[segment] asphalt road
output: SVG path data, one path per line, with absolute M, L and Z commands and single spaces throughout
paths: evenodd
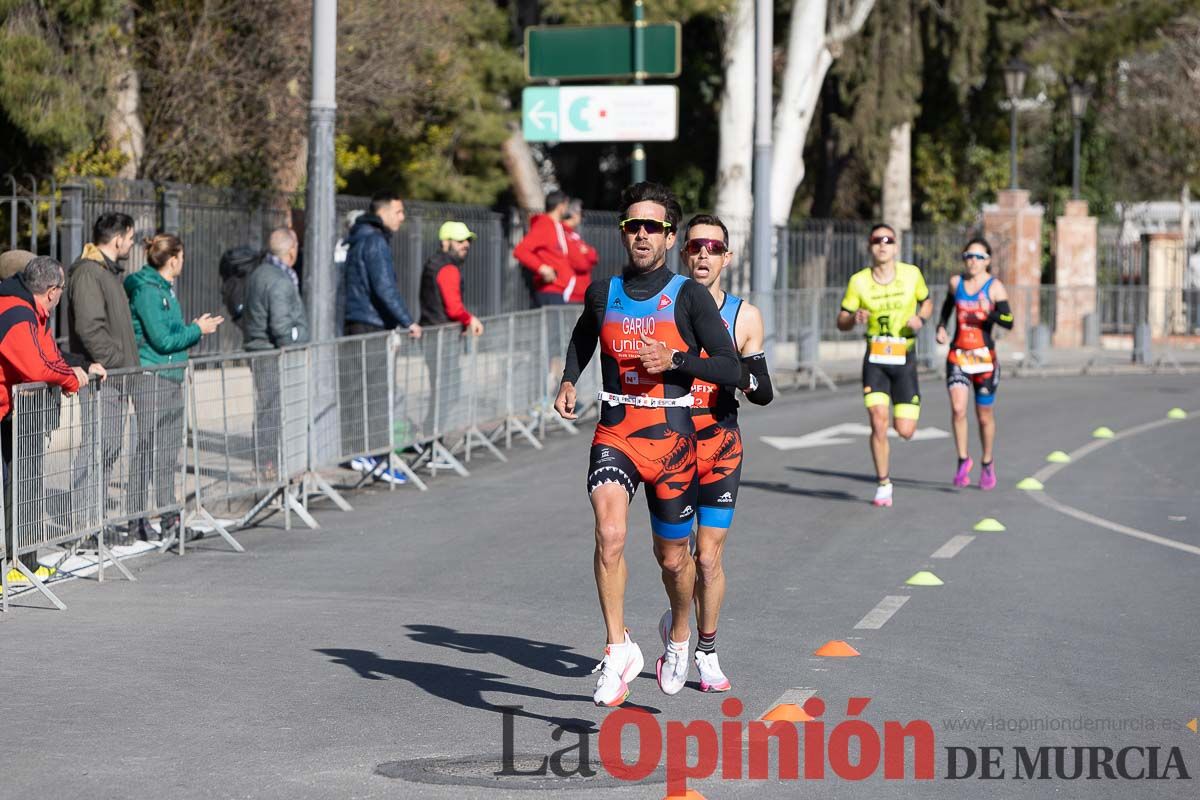
M 711 778 L 690 782 L 705 797 L 1196 797 L 1200 736 L 1183 726 L 1200 713 L 1196 590 L 1200 573 L 1200 501 L 1194 464 L 1200 448 L 1200 414 L 1125 433 L 1164 418 L 1171 406 L 1200 413 L 1200 386 L 1193 376 L 1010 379 L 999 392 L 998 490 L 952 489 L 953 451 L 946 437 L 893 444 L 894 508 L 875 510 L 867 440 L 851 432 L 842 443 L 779 451 L 760 437 L 795 437 L 866 419 L 856 389 L 785 396 L 769 408 L 743 412 L 747 464 L 725 564 L 731 582 L 717 645 L 742 713 L 722 714 L 722 697 L 688 688 L 672 698 L 660 693 L 652 676 L 664 595 L 653 559 L 643 496 L 631 514 L 628 625 L 648 658 L 628 705 L 648 710 L 661 733 L 670 721 L 737 724 L 728 740 L 782 699 L 821 698 L 829 754 L 851 697 L 871 698 L 858 717 L 883 738 L 885 721 L 926 721 L 933 736 L 934 778 L 916 780 L 911 741 L 903 779 L 884 779 L 882 764 L 861 781 L 837 776 L 828 754 L 824 777 L 794 781 L 760 780 Z M 236 555 L 209 538 L 185 557 L 157 556 L 133 561 L 137 583 L 80 581 L 58 585 L 68 612 L 44 610 L 26 598 L 0 622 L 0 673 L 6 678 L 0 796 L 161 798 L 664 797 L 662 768 L 639 784 L 616 780 L 600 764 L 597 732 L 610 713 L 589 702 L 604 637 L 591 572 L 591 518 L 583 486 L 589 431 L 553 436 L 544 451 L 516 447 L 508 464 L 477 459 L 471 479 L 439 475 L 428 492 L 372 490 L 351 496 L 355 511 L 319 510 L 322 529 L 283 531 L 278 518 L 239 537 L 249 552 Z M 1065 747 L 1069 774 L 1075 747 L 1131 748 L 1128 772 L 1144 769 L 1154 746 L 1161 775 L 1174 747 L 1190 779 L 1151 780 L 1064 778 L 1016 779 L 1017 748 Z M 579 761 L 579 730 L 585 730 L 593 777 L 503 776 L 505 706 L 519 706 L 511 721 L 514 772 L 567 747 L 566 770 Z M 950 748 L 991 748 L 1003 779 L 948 778 Z M 1047 478 L 1041 501 L 1013 484 L 1045 468 L 1047 452 L 1089 450 Z M 949 429 L 948 406 L 941 384 L 926 379 L 922 428 Z M 855 626 L 888 596 L 909 598 L 879 629 Z M 858 658 L 819 658 L 812 651 L 835 638 L 856 647 Z M 919 570 L 933 571 L 945 585 L 913 588 L 904 581 Z M 951 557 L 931 557 L 955 536 L 975 536 Z M 973 533 L 972 526 L 984 516 L 1001 520 L 1006 532 Z M 1119 437 L 1095 447 L 1090 432 L 1104 424 Z M 626 732 L 624 756 L 633 763 L 637 736 Z

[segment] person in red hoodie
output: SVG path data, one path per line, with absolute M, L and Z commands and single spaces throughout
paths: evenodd
M 598 252 L 584 241 L 578 230 L 582 223 L 582 201 L 576 197 L 569 202 L 567 215 L 562 219 L 567 232 L 568 258 L 575 277 L 574 286 L 566 301 L 571 304 L 583 304 L 585 292 L 591 281 L 591 274 L 598 260 Z
M 530 281 L 531 296 L 535 307 L 565 304 L 572 293 L 576 275 L 570 264 L 567 231 L 562 221 L 567 213 L 569 197 L 563 192 L 555 189 L 546 196 L 546 213 L 534 215 L 531 219 L 529 231 L 513 250 L 514 256 L 526 271 Z

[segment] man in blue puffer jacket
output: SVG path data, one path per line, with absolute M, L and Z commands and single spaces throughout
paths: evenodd
M 375 194 L 369 212 L 359 217 L 349 234 L 345 268 L 345 332 L 351 335 L 377 332 L 399 328 L 406 329 L 413 338 L 420 338 L 421 328 L 413 319 L 398 289 L 389 239 L 404 221 L 404 203 L 394 192 L 386 191 Z

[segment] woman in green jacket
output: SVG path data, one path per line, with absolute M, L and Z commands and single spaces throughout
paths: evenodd
M 161 233 L 145 241 L 148 264 L 125 279 L 124 287 L 129 299 L 141 366 L 180 364 L 177 369 L 159 369 L 144 374 L 133 396 L 138 432 L 129 485 L 129 507 L 136 512 L 176 506 L 175 485 L 179 453 L 183 445 L 184 404 L 185 400 L 183 384 L 187 351 L 203 337 L 216 331 L 224 318 L 206 313 L 186 325 L 172 286 L 184 267 L 183 243 L 174 235 Z M 161 534 L 164 540 L 178 534 L 179 513 L 175 511 L 162 515 Z M 138 526 L 138 537 L 145 540 L 150 538 L 149 525 L 143 517 Z M 149 509 L 146 505 L 147 486 L 154 483 L 156 501 Z

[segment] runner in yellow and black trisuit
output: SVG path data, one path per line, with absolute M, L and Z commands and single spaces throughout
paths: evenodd
M 994 404 L 1000 377 L 1000 365 L 996 355 L 992 332 L 994 324 L 1011 330 L 1014 320 L 1006 290 L 1001 282 L 990 275 L 991 247 L 985 239 L 975 238 L 968 243 L 962 254 L 963 274 L 951 276 L 946 299 L 941 310 L 937 332 L 937 343 L 945 344 L 951 341 L 946 326 L 952 314 L 956 322 L 954 338 L 947 356 L 947 381 L 958 462 L 953 484 L 959 487 L 969 486 L 972 461 L 969 456 L 967 414 L 968 392 L 973 386 L 982 447 L 980 488 L 986 491 L 994 488 L 997 481 L 993 459 L 995 432 Z
M 915 335 L 932 315 L 932 302 L 923 276 L 917 266 L 896 261 L 897 239 L 894 229 L 884 224 L 877 224 L 870 230 L 869 241 L 873 265 L 854 274 L 849 281 L 837 320 L 839 330 L 848 331 L 860 324 L 866 324 L 867 347 L 863 362 L 863 392 L 871 426 L 870 446 L 878 478 L 878 486 L 873 502 L 877 506 L 892 506 L 893 490 L 889 475 L 888 404 L 894 405 L 894 428 L 903 439 L 910 439 L 915 432 L 920 410 L 920 399 L 915 352 Z

